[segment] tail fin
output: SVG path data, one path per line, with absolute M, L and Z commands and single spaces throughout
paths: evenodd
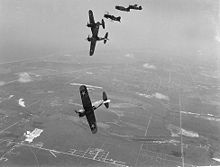
M 105 29 L 105 23 L 103 19 L 102 20 L 102 24 L 101 22 L 103 29 Z
M 107 95 L 104 91 L 103 94 L 103 101 L 105 102 L 103 102 L 106 108 L 109 108 L 109 104 L 110 100 L 108 100 Z
M 107 32 L 104 37 L 104 43 L 105 45 L 108 39 L 109 41 L 108 36 L 108 32 Z
M 118 18 L 117 16 L 117 19 L 120 23 L 121 21 L 120 22 L 121 18 L 120 15 Z

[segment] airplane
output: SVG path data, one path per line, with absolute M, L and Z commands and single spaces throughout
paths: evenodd
M 127 8 L 137 10 L 142 10 L 142 6 L 139 6 L 136 4 L 132 5 L 128 5 L 130 6 Z
M 130 8 L 128 6 L 127 8 L 122 6 L 115 6 L 115 9 L 127 12 L 130 12 Z
M 99 22 L 95 22 L 94 19 L 93 13 L 90 9 L 89 11 L 89 23 L 87 23 L 87 27 L 90 27 L 91 28 L 92 36 L 93 37 L 88 36 L 87 39 L 88 42 L 89 40 L 90 44 L 90 55 L 91 57 L 94 53 L 95 48 L 96 44 L 96 41 L 99 41 L 104 40 L 104 45 L 107 42 L 108 38 L 108 31 L 103 38 L 99 37 L 98 36 L 99 27 L 101 24 L 104 30 L 105 28 L 105 23 L 103 19 L 102 19 L 101 23 Z
M 92 103 L 91 102 L 88 92 L 87 87 L 85 85 L 81 85 L 79 89 L 81 97 L 83 108 L 84 109 L 75 110 L 75 111 L 78 115 L 80 117 L 86 116 L 88 123 L 90 127 L 92 133 L 95 134 L 97 132 L 98 128 L 97 129 L 96 119 L 94 111 L 98 108 L 99 108 L 103 103 L 106 108 L 110 108 L 109 107 L 110 100 L 107 97 L 107 95 L 104 91 L 103 94 L 103 99 Z
M 107 13 L 108 14 L 104 14 L 104 17 L 107 19 L 111 19 L 112 21 L 116 21 L 120 22 L 121 17 L 119 16 L 117 17 L 113 15 L 111 15 Z

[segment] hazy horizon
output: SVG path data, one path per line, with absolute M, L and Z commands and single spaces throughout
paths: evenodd
M 220 165 L 220 46 L 220 0 L 215 0 L 0 0 L 0 141 L 0 166 L 119 166 L 124 167 L 133 166 L 137 167 L 148 166 L 183 166 Z M 93 11 L 96 22 L 101 20 L 106 12 L 121 17 L 121 22 L 115 22 L 105 19 L 106 30 L 100 27 L 98 36 L 103 37 L 105 33 L 109 33 L 107 43 L 97 42 L 93 56 L 89 56 L 90 43 L 86 39 L 91 33 L 91 29 L 87 26 L 89 9 Z M 115 9 L 116 5 L 128 6 L 136 3 L 142 6 L 143 10 L 120 11 Z M 108 98 L 111 102 L 108 106 L 100 106 L 109 102 Z
M 26 57 L 52 53 L 61 51 L 64 52 L 76 52 L 81 51 L 88 53 L 89 47 L 89 43 L 85 40 L 88 35 L 91 35 L 90 29 L 86 27 L 88 20 L 88 9 L 93 10 L 96 21 L 100 21 L 103 16 L 107 11 L 111 14 L 122 17 L 121 23 L 113 22 L 106 20 L 106 30 L 100 29 L 99 36 L 103 36 L 108 30 L 110 41 L 105 45 L 99 43 L 96 51 L 109 52 L 116 50 L 122 51 L 127 50 L 131 52 L 142 50 L 147 51 L 149 48 L 154 49 L 164 50 L 171 53 L 179 52 L 183 54 L 201 52 L 205 55 L 212 56 L 216 56 L 219 51 L 219 32 L 216 31 L 219 29 L 219 5 L 218 1 L 202 0 L 184 0 L 167 0 L 133 1 L 122 0 L 118 1 L 100 0 L 95 1 L 87 0 L 66 0 L 62 1 L 56 0 L 24 0 L 20 1 L 16 0 L 0 0 L 1 7 L 0 16 L 0 29 L 1 61 L 11 57 Z M 143 6 L 143 11 L 120 12 L 114 9 L 114 5 L 123 5 L 125 6 L 136 3 Z

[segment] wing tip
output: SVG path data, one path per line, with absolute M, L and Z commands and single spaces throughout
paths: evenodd
M 91 49 L 89 53 L 90 57 L 91 56 L 94 54 L 94 50 Z
M 98 133 L 96 132 L 98 131 L 96 123 L 94 123 L 90 125 L 90 127 L 92 134 Z
M 92 132 L 92 134 L 96 134 L 98 130 L 96 129 L 98 128 L 91 130 Z

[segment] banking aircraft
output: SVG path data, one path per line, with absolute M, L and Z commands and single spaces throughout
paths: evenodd
M 83 108 L 84 109 L 75 110 L 75 111 L 79 116 L 80 117 L 86 116 L 88 123 L 90 127 L 92 133 L 95 134 L 97 132 L 97 128 L 96 119 L 94 111 L 98 108 L 103 104 L 104 104 L 106 108 L 110 108 L 109 107 L 110 100 L 106 98 L 108 97 L 107 96 L 105 92 L 103 92 L 103 99 L 92 103 L 91 102 L 88 92 L 87 87 L 85 85 L 81 85 L 79 89 L 81 97 Z
M 99 27 L 101 24 L 104 30 L 105 28 L 105 23 L 103 19 L 102 19 L 101 23 L 99 22 L 95 22 L 92 10 L 89 10 L 89 23 L 87 23 L 87 27 L 90 27 L 91 28 L 92 36 L 93 37 L 88 36 L 87 39 L 90 43 L 90 55 L 91 57 L 94 53 L 95 48 L 96 44 L 96 41 L 100 41 L 103 40 L 105 45 L 106 41 L 107 43 L 108 37 L 108 31 L 103 38 L 99 37 L 98 36 Z
M 127 6 L 129 7 L 119 6 L 115 6 L 115 9 L 123 11 L 130 12 L 130 9 L 137 10 L 142 10 L 142 6 L 139 6 L 136 4 L 132 5 Z

